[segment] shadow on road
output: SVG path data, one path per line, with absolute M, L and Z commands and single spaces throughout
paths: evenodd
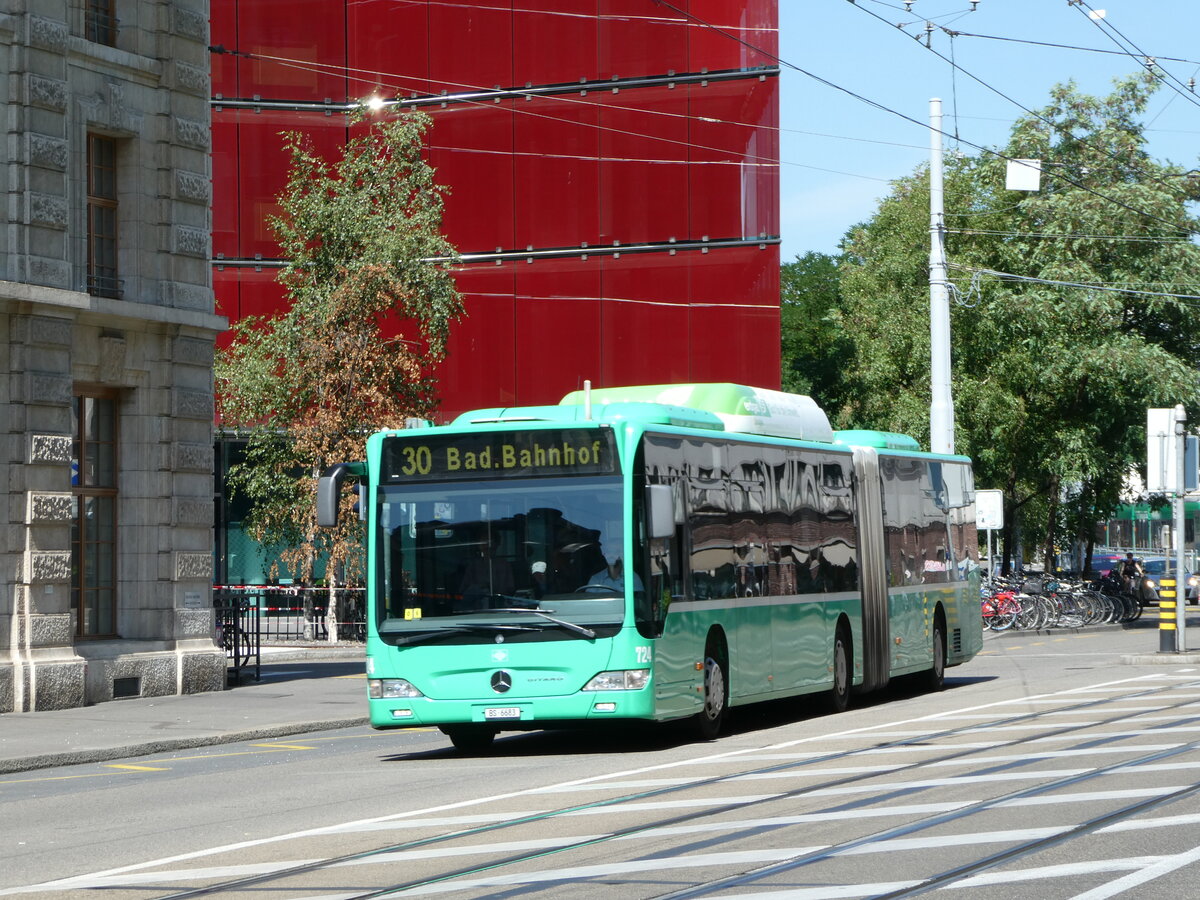
M 275 683 L 289 681 L 363 675 L 364 667 L 362 660 L 343 660 L 321 661 L 295 660 L 293 661 L 265 662 L 261 665 L 261 683 Z M 242 687 L 255 685 L 253 678 L 243 676 Z M 364 713 L 366 703 L 364 686 Z
M 700 743 L 694 735 L 692 723 L 685 720 L 666 723 L 580 723 L 578 727 L 522 732 L 501 732 L 490 749 L 479 756 L 498 758 L 528 758 L 585 755 L 665 752 L 681 746 Z M 822 693 L 759 703 L 731 709 L 723 736 L 750 734 L 812 719 L 832 716 Z M 926 694 L 918 678 L 895 678 L 887 688 L 865 695 L 855 695 L 851 708 L 869 708 Z M 448 745 L 448 740 L 446 745 L 409 753 L 381 756 L 381 762 L 416 762 L 466 756 Z M 957 687 L 997 680 L 993 676 L 945 678 L 945 690 L 950 693 Z

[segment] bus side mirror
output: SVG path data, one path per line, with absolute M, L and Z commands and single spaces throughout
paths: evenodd
M 316 518 L 318 527 L 332 528 L 337 526 L 339 504 L 343 481 L 347 476 L 357 474 L 361 468 L 361 464 L 340 463 L 330 467 L 318 480 L 316 503 Z
M 646 486 L 646 501 L 648 525 L 648 535 L 650 539 L 667 538 L 674 536 L 676 527 L 673 488 L 669 485 L 661 485 L 656 484 Z

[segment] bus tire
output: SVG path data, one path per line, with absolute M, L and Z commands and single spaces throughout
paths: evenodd
M 828 702 L 831 712 L 842 713 L 849 707 L 852 683 L 851 673 L 852 649 L 850 633 L 843 620 L 837 624 L 833 648 L 833 683 L 828 696 Z
M 710 639 L 705 655 L 704 666 L 704 700 L 702 709 L 695 718 L 695 729 L 698 737 L 706 741 L 715 739 L 722 731 L 728 707 L 728 681 L 725 661 L 726 657 L 718 643 Z
M 466 755 L 479 755 L 487 753 L 491 749 L 496 733 L 494 729 L 485 726 L 465 725 L 453 725 L 439 726 L 440 730 L 447 735 L 455 749 L 460 753 Z
M 925 688 L 931 692 L 940 692 L 944 687 L 946 655 L 946 640 L 945 627 L 940 608 L 935 615 L 932 638 L 932 660 L 931 667 L 925 674 Z

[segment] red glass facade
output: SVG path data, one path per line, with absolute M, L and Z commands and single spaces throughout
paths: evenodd
M 264 223 L 286 178 L 280 131 L 302 130 L 331 158 L 347 138 L 344 105 L 375 93 L 419 104 L 434 118 L 427 151 L 440 183 L 450 187 L 443 224 L 450 240 L 464 256 L 490 255 L 455 270 L 467 313 L 453 328 L 448 359 L 439 370 L 444 418 L 473 407 L 552 403 L 589 378 L 595 386 L 678 381 L 733 381 L 769 387 L 779 384 L 778 131 L 777 0 L 676 0 L 681 13 L 651 0 L 523 0 L 519 3 L 349 0 L 211 0 L 211 43 L 249 55 L 213 54 L 214 283 L 219 311 L 232 319 L 276 309 L 283 300 L 274 279 L 279 251 Z

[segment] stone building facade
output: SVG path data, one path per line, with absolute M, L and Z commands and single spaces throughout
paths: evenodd
M 211 601 L 213 525 L 213 346 L 226 321 L 214 314 L 209 257 L 211 218 L 208 3 L 202 0 L 0 0 L 0 68 L 5 94 L 0 164 L 0 485 L 0 713 L 74 707 L 118 698 L 220 690 L 225 682 L 225 656 L 214 643 Z

